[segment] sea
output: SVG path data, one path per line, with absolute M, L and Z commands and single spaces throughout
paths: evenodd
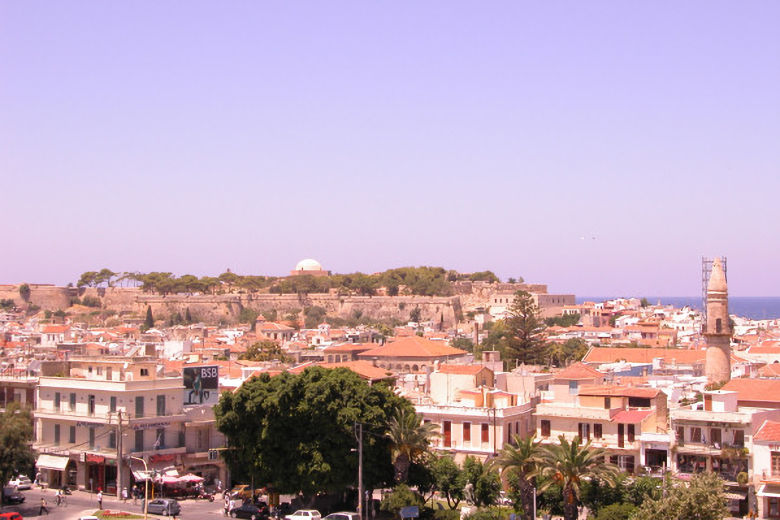
M 780 297 L 729 297 L 729 312 L 734 315 L 755 320 L 774 319 L 780 318 Z M 678 308 L 686 306 L 700 310 L 702 309 L 702 296 L 673 297 L 665 296 L 644 296 L 651 304 L 673 305 Z M 578 304 L 586 301 L 597 302 L 613 299 L 620 297 L 589 296 L 575 298 Z M 643 296 L 634 296 L 639 298 Z

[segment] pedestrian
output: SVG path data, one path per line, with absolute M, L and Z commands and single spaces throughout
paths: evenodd
M 124 487 L 122 491 L 122 502 L 126 504 L 128 497 L 128 491 L 127 487 Z
M 100 511 L 101 510 L 103 509 L 102 506 L 103 497 L 102 490 L 100 487 L 98 490 L 97 496 L 97 500 Z
M 39 516 L 43 514 L 44 510 L 47 515 L 49 514 L 46 501 L 44 497 L 41 497 L 40 501 L 40 505 Z
M 226 516 L 228 515 L 230 510 L 231 500 L 229 494 L 226 492 L 224 496 L 224 515 Z
M 133 505 L 137 505 L 138 491 L 138 486 L 136 485 L 134 485 L 132 491 L 132 495 Z

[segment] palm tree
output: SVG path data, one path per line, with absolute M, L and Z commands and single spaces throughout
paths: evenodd
M 617 467 L 605 462 L 606 450 L 592 447 L 590 441 L 583 445 L 578 435 L 571 443 L 561 434 L 558 439 L 560 443 L 546 446 L 542 457 L 540 474 L 548 479 L 541 490 L 554 483 L 560 485 L 563 491 L 564 507 L 564 520 L 576 520 L 580 496 L 580 484 L 583 479 L 598 479 L 614 487 L 616 483 L 618 472 Z
M 438 425 L 422 423 L 422 416 L 405 408 L 400 408 L 388 422 L 388 430 L 386 435 L 390 440 L 392 446 L 396 481 L 400 483 L 407 482 L 409 469 L 413 460 L 428 449 L 431 438 L 437 435 Z
M 510 479 L 510 485 L 516 485 L 522 502 L 524 520 L 533 520 L 536 496 L 535 492 L 534 479 L 538 472 L 544 452 L 540 441 L 535 441 L 535 436 L 528 437 L 523 439 L 519 435 L 515 435 L 511 443 L 506 445 L 495 459 L 491 461 L 490 465 L 499 467 L 503 476 Z

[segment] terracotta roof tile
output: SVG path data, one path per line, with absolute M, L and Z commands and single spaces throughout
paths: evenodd
M 734 391 L 738 392 L 738 401 L 747 401 L 770 402 L 775 403 L 780 402 L 780 380 L 772 379 L 749 379 L 744 378 L 740 379 L 733 379 L 723 386 L 721 390 Z
M 616 415 L 612 417 L 611 422 L 619 423 L 634 424 L 640 423 L 647 417 L 653 413 L 652 411 L 648 410 L 621 410 Z
M 601 385 L 597 386 L 586 386 L 579 389 L 578 394 L 588 396 L 616 396 L 627 397 L 650 398 L 656 397 L 661 391 L 658 389 L 652 388 L 630 387 L 614 385 Z
M 447 374 L 470 375 L 475 375 L 485 369 L 490 370 L 485 367 L 481 365 L 461 365 L 447 364 L 443 364 L 439 366 L 438 372 Z
M 374 349 L 359 354 L 360 357 L 401 358 L 435 358 L 464 355 L 468 352 L 448 346 L 445 342 L 429 340 L 415 335 L 401 338 Z
M 780 422 L 767 420 L 763 424 L 755 435 L 753 441 L 761 441 L 780 442 Z
M 600 378 L 604 377 L 604 374 L 582 362 L 577 362 L 559 372 L 553 375 L 555 379 L 574 380 L 580 380 Z

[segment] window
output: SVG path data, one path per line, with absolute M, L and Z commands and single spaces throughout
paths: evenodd
M 141 368 L 140 371 L 140 375 L 143 376 L 148 376 L 149 374 L 148 369 L 144 368 Z
M 634 424 L 631 424 L 627 425 L 627 441 L 632 444 L 635 440 L 635 426 Z
M 70 393 L 69 400 L 69 409 L 70 411 L 74 411 L 76 406 L 76 393 Z
M 135 430 L 135 443 L 134 451 L 139 452 L 144 451 L 144 430 Z
M 768 514 L 769 517 L 772 518 L 780 517 L 780 498 L 774 497 L 770 497 L 768 500 L 769 509 Z
M 484 443 L 488 443 L 489 441 L 489 425 L 486 423 L 482 423 L 481 426 L 481 442 Z
M 471 441 L 471 423 L 469 422 L 464 422 L 462 428 L 463 426 L 463 435 L 462 433 L 464 443 L 470 443 Z
M 551 432 L 551 425 L 549 420 L 541 420 L 540 424 L 541 428 L 541 433 L 542 437 L 549 437 Z
M 93 368 L 94 367 L 90 366 L 88 368 L 88 373 L 92 374 L 91 373 L 93 372 Z
M 158 395 L 157 398 L 157 416 L 164 416 L 165 414 L 165 395 Z
M 136 418 L 140 418 L 144 417 L 144 396 L 136 396 L 135 401 Z
M 54 406 L 55 410 L 59 411 L 61 403 L 61 396 L 60 392 L 55 392 L 54 397 Z
M 610 409 L 611 407 L 611 398 L 609 397 L 605 397 L 604 402 L 604 408 L 606 409 Z
M 578 382 L 576 381 L 569 381 L 569 394 L 572 395 L 576 395 L 578 392 Z
M 95 413 L 95 395 L 89 395 L 88 398 L 88 415 L 93 416 Z
M 451 421 L 443 421 L 443 447 L 451 447 Z
M 771 474 L 773 477 L 780 476 L 780 452 L 771 452 Z
M 116 449 L 116 432 L 112 430 L 112 431 L 109 432 L 108 443 L 108 447 L 111 449 Z
M 54 428 L 54 443 L 55 445 L 59 445 L 60 441 L 60 425 L 55 423 Z
M 117 406 L 117 397 L 115 396 L 111 396 L 110 399 L 110 412 L 116 412 Z
M 701 428 L 699 427 L 692 427 L 690 430 L 690 438 L 691 442 L 701 443 Z
M 590 423 L 578 423 L 578 434 L 581 440 L 585 442 L 590 439 Z
M 95 428 L 90 426 L 89 431 L 89 448 L 94 450 L 95 446 Z
M 76 441 L 76 427 L 74 426 L 70 426 L 69 429 L 69 443 L 75 443 Z
M 676 429 L 676 433 L 677 443 L 680 445 L 684 445 L 685 438 L 684 437 L 684 427 L 680 426 L 679 425 Z
M 716 321 L 716 333 L 721 333 L 722 331 L 722 320 L 721 318 L 717 318 Z
M 594 438 L 599 439 L 603 438 L 602 437 L 602 425 L 600 424 L 594 424 L 593 427 L 593 434 Z
M 719 428 L 711 428 L 710 431 L 710 440 L 713 444 L 718 446 L 716 447 L 720 447 L 721 443 L 721 429 Z
M 744 430 L 735 430 L 734 433 L 734 445 L 741 448 L 744 447 Z
M 157 429 L 156 434 L 155 449 L 164 449 L 166 445 L 165 442 L 165 429 Z
M 97 375 L 102 375 L 102 367 L 97 367 Z

